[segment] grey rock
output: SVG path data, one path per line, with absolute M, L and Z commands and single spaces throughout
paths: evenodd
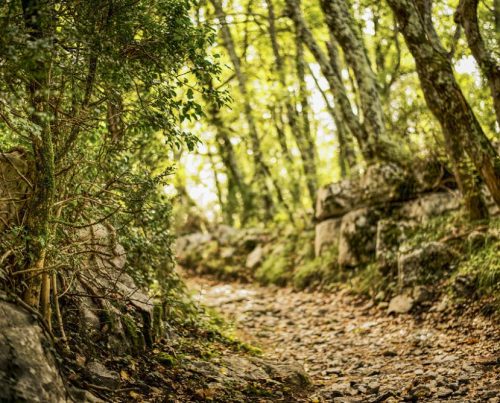
M 430 300 L 432 296 L 431 292 L 426 287 L 422 286 L 417 286 L 413 288 L 412 292 L 412 296 L 416 304 L 420 304 L 426 302 Z
M 452 395 L 453 394 L 453 390 L 449 388 L 443 387 L 437 389 L 437 396 L 440 398 L 446 398 Z
M 103 386 L 112 389 L 116 389 L 120 384 L 120 378 L 118 373 L 114 371 L 108 370 L 104 365 L 97 361 L 91 361 L 86 367 L 87 374 L 91 382 L 99 386 Z
M 330 218 L 339 217 L 356 207 L 360 200 L 358 183 L 355 179 L 349 180 L 348 179 L 328 185 L 319 189 L 316 201 L 315 218 L 320 221 Z
M 426 385 L 417 385 L 409 392 L 410 396 L 417 398 L 423 398 L 428 397 L 430 396 L 432 392 L 430 388 Z
M 263 368 L 272 379 L 276 379 L 292 388 L 299 390 L 305 389 L 311 386 L 312 384 L 311 380 L 301 365 L 292 363 L 283 364 L 257 358 L 250 358 L 250 360 Z
M 391 273 L 396 274 L 397 268 L 397 262 L 398 252 L 401 244 L 407 239 L 410 232 L 417 225 L 417 221 L 397 220 L 390 218 L 385 218 L 377 221 L 376 250 L 376 259 L 380 270 L 385 274 Z
M 40 327 L 29 313 L 13 304 L 0 300 L 0 388 L 2 401 L 57 402 L 68 402 L 67 394 L 64 384 L 59 373 L 53 356 L 50 351 L 50 342 Z
M 447 310 L 450 306 L 450 301 L 448 297 L 448 296 L 445 295 L 439 302 L 435 307 L 435 310 L 438 312 L 443 312 Z
M 263 246 L 258 245 L 247 257 L 245 265 L 247 269 L 254 269 L 259 266 L 262 262 L 264 257 L 264 251 L 262 247 Z
M 406 203 L 400 208 L 399 213 L 402 218 L 416 220 L 420 222 L 425 222 L 430 218 L 442 215 L 448 212 L 458 210 L 460 207 L 460 197 L 454 193 L 448 192 L 440 192 L 438 193 L 431 193 L 423 195 L 416 199 Z
M 450 265 L 454 256 L 444 243 L 434 242 L 430 242 L 421 245 L 415 249 L 406 253 L 401 253 L 398 258 L 398 280 L 400 287 L 404 287 L 414 284 L 424 275 L 432 275 L 442 270 L 446 270 Z
M 212 236 L 207 233 L 196 232 L 196 233 L 189 234 L 176 239 L 175 244 L 176 257 L 180 264 L 189 265 L 189 257 L 194 254 L 201 249 L 201 248 L 212 240 Z
M 257 228 L 248 228 L 243 230 L 238 233 L 237 240 L 235 241 L 238 246 L 239 250 L 250 252 L 255 249 L 257 245 L 262 244 L 268 241 L 268 234 L 264 230 Z
M 376 394 L 379 392 L 380 388 L 380 384 L 377 382 L 372 382 L 367 385 L 367 389 L 368 393 L 372 394 Z
M 217 227 L 213 233 L 214 238 L 216 238 L 221 245 L 229 245 L 233 243 L 238 235 L 238 230 L 230 226 L 221 224 Z
M 362 208 L 347 213 L 342 219 L 340 230 L 338 264 L 344 267 L 353 267 L 371 261 L 375 256 L 377 223 L 381 214 L 377 210 L 368 208 Z
M 340 233 L 341 219 L 328 219 L 317 224 L 315 228 L 315 255 L 320 256 L 325 249 L 330 248 L 338 248 Z
M 91 393 L 91 392 L 82 389 L 76 388 L 72 387 L 74 388 L 70 388 L 70 393 L 73 400 L 77 402 L 90 403 L 104 403 L 104 401 Z
M 410 312 L 414 305 L 414 300 L 410 296 L 404 295 L 399 295 L 393 298 L 392 298 L 389 304 L 388 311 L 387 309 L 388 314 L 393 313 L 403 314 Z
M 411 190 L 408 185 L 409 176 L 404 170 L 395 164 L 391 163 L 379 163 L 369 165 L 360 180 L 361 197 L 366 204 L 371 205 L 384 202 L 405 200 L 411 196 Z

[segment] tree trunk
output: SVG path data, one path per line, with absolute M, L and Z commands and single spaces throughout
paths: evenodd
M 208 117 L 210 122 L 214 127 L 216 131 L 216 136 L 215 138 L 219 153 L 226 168 L 230 180 L 228 180 L 228 192 L 233 192 L 233 186 L 230 187 L 229 184 L 234 185 L 240 194 L 242 203 L 242 212 L 241 221 L 245 223 L 254 209 L 253 196 L 250 187 L 246 184 L 242 173 L 238 163 L 235 151 L 230 139 L 230 136 L 219 115 L 219 108 L 213 103 L 209 108 L 209 112 Z
M 500 0 L 494 0 L 494 4 L 495 24 L 495 28 L 497 43 L 500 43 Z
M 285 93 L 285 105 L 287 118 L 290 129 L 299 149 L 307 187 L 311 202 L 314 207 L 316 195 L 316 175 L 314 143 L 311 137 L 307 112 L 308 108 L 304 102 L 308 100 L 303 95 L 304 83 L 299 71 L 299 91 L 303 94 L 299 95 L 302 105 L 301 117 L 297 112 L 297 108 L 292 104 L 292 95 L 288 89 L 287 85 L 285 68 L 281 54 L 276 32 L 275 21 L 275 14 L 272 0 L 266 0 L 268 11 L 268 28 L 273 54 L 275 59 L 278 78 L 282 88 Z M 303 127 L 299 127 L 299 121 L 302 116 Z
M 323 75 L 327 81 L 338 105 L 339 105 L 343 119 L 358 143 L 362 154 L 366 161 L 369 162 L 375 159 L 376 154 L 372 144 L 370 143 L 368 134 L 365 128 L 360 122 L 358 117 L 354 113 L 345 88 L 342 82 L 340 75 L 335 72 L 327 57 L 321 49 L 319 45 L 314 38 L 303 17 L 297 0 L 286 0 L 288 13 L 296 28 L 297 34 L 315 58 L 321 69 Z
M 452 67 L 446 51 L 442 47 L 432 26 L 429 6 L 422 5 L 413 0 L 387 0 L 395 15 L 406 42 L 414 58 L 422 89 L 429 108 L 441 124 L 446 142 L 448 154 L 453 165 L 456 176 L 472 218 L 477 218 L 485 214 L 479 199 L 479 191 L 472 176 L 465 166 L 464 149 L 468 153 L 475 167 L 483 179 L 496 203 L 500 206 L 500 159 L 492 145 L 484 133 L 471 108 L 467 102 L 453 74 Z
M 33 156 L 35 165 L 33 194 L 30 198 L 26 224 L 27 267 L 28 273 L 27 286 L 24 299 L 30 306 L 38 307 L 41 295 L 42 299 L 40 309 L 45 320 L 50 323 L 50 275 L 45 269 L 47 248 L 50 241 L 50 222 L 55 190 L 55 178 L 54 155 L 49 115 L 50 62 L 46 60 L 40 60 L 28 70 L 28 80 L 27 87 L 34 112 L 31 116 L 32 122 L 41 129 L 38 133 L 30 133 Z M 28 34 L 28 41 L 35 43 L 45 38 L 50 27 L 48 10 L 42 8 L 48 6 L 37 0 L 22 0 L 23 15 Z M 43 284 L 43 290 L 39 289 Z
M 464 29 L 468 44 L 471 51 L 482 72 L 486 78 L 488 82 L 492 96 L 498 124 L 500 125 L 500 66 L 491 53 L 487 49 L 480 32 L 479 24 L 477 14 L 477 9 L 479 0 L 460 0 L 455 16 L 455 21 L 460 24 Z
M 275 105 L 269 105 L 269 110 L 276 130 L 278 142 L 280 146 L 281 153 L 285 159 L 289 166 L 293 166 L 293 158 L 289 149 L 286 136 L 285 129 L 285 124 L 282 113 L 281 105 Z
M 354 152 L 352 140 L 344 122 L 337 108 L 331 105 L 326 93 L 321 87 L 317 78 L 311 69 L 309 68 L 310 73 L 320 94 L 321 94 L 327 109 L 331 117 L 335 124 L 339 150 L 339 154 L 338 156 L 340 173 L 342 178 L 346 177 L 356 165 L 356 157 Z
M 345 56 L 348 65 L 354 73 L 358 90 L 360 95 L 360 101 L 366 128 L 371 142 L 377 158 L 383 159 L 388 152 L 387 150 L 383 150 L 384 144 L 379 141 L 384 137 L 385 133 L 383 114 L 382 107 L 377 87 L 375 75 L 372 70 L 361 35 L 356 22 L 352 16 L 349 9 L 349 3 L 344 0 L 321 0 L 321 5 L 325 15 L 325 19 L 331 33 L 341 47 Z
M 317 154 L 314 140 L 311 133 L 309 117 L 310 108 L 309 106 L 305 78 L 305 68 L 303 44 L 299 36 L 296 34 L 296 66 L 299 85 L 299 102 L 301 107 L 301 111 L 300 115 L 302 119 L 302 135 L 298 143 L 302 158 L 307 186 L 313 206 L 315 205 L 317 186 L 317 168 L 316 166 Z
M 267 184 L 266 177 L 270 176 L 270 171 L 264 161 L 259 136 L 254 118 L 249 95 L 247 89 L 247 80 L 246 76 L 242 70 L 240 60 L 236 52 L 233 38 L 220 0 L 211 0 L 215 10 L 216 16 L 221 26 L 221 33 L 223 41 L 234 69 L 238 84 L 239 91 L 242 96 L 245 117 L 247 121 L 252 148 L 252 152 L 255 169 L 255 180 L 261 196 L 263 200 L 265 212 L 268 218 L 274 208 L 271 194 L 271 190 Z M 280 189 L 275 186 L 277 193 L 280 193 Z

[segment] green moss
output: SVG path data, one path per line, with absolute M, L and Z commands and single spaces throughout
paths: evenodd
M 166 366 L 170 367 L 174 366 L 176 362 L 176 358 L 173 356 L 165 352 L 161 352 L 156 356 L 156 360 L 160 363 Z
M 376 263 L 372 263 L 358 269 L 352 273 L 352 277 L 349 282 L 350 287 L 355 293 L 373 297 L 381 290 L 385 290 L 396 283 L 388 281 L 387 277 L 380 270 Z
M 498 302 L 500 308 L 500 244 L 497 238 L 486 239 L 483 247 L 470 249 L 467 258 L 460 263 L 454 279 L 460 276 L 470 279 L 470 286 L 478 297 L 491 296 Z
M 127 315 L 123 315 L 121 318 L 121 322 L 126 336 L 132 347 L 135 352 L 139 352 L 145 349 L 145 340 L 143 334 L 136 324 L 133 318 Z
M 268 284 L 285 285 L 289 279 L 291 274 L 291 269 L 290 258 L 283 253 L 276 254 L 272 253 L 266 258 L 261 266 L 256 270 L 255 275 L 256 280 L 263 284 Z
M 408 231 L 405 246 L 409 248 L 413 248 L 423 243 L 429 242 L 438 241 L 450 235 L 455 230 L 458 228 L 464 229 L 468 227 L 472 227 L 474 224 L 470 223 L 460 211 L 447 214 L 432 218 L 428 221 Z
M 163 314 L 163 307 L 160 303 L 156 303 L 153 308 L 152 331 L 152 336 L 155 340 L 159 337 L 160 337 L 163 332 L 163 324 L 162 320 Z
M 320 257 L 305 259 L 303 261 L 295 270 L 293 274 L 293 284 L 296 289 L 303 289 L 330 283 L 335 281 L 338 270 L 337 262 L 338 252 L 336 248 L 331 248 L 324 252 Z
M 274 396 L 272 392 L 268 390 L 263 388 L 259 383 L 255 382 L 248 385 L 243 392 L 248 396 L 257 397 L 272 397 Z

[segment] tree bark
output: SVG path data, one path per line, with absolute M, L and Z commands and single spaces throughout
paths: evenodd
M 34 175 L 34 188 L 29 203 L 26 225 L 27 270 L 30 270 L 24 299 L 31 307 L 38 307 L 41 295 L 42 299 L 40 309 L 45 320 L 50 323 L 50 279 L 49 274 L 45 269 L 45 264 L 47 249 L 50 239 L 50 228 L 51 212 L 55 191 L 55 178 L 54 155 L 50 122 L 48 115 L 50 114 L 49 100 L 50 78 L 50 61 L 41 59 L 37 61 L 28 71 L 28 81 L 27 86 L 33 111 L 31 119 L 34 124 L 40 128 L 38 133 L 30 132 L 30 137 L 35 166 Z M 46 38 L 50 26 L 47 5 L 38 0 L 22 0 L 23 16 L 28 33 L 28 41 L 32 42 L 35 49 L 37 48 L 36 43 Z M 39 289 L 43 284 L 43 290 Z
M 324 12 L 327 25 L 331 33 L 342 49 L 347 63 L 354 73 L 355 78 L 360 97 L 360 101 L 366 127 L 372 147 L 375 151 L 376 155 L 380 160 L 389 152 L 383 149 L 384 143 L 379 140 L 385 136 L 385 131 L 382 107 L 377 87 L 375 75 L 372 70 L 362 38 L 356 22 L 352 16 L 349 7 L 350 3 L 344 0 L 321 0 L 321 5 Z
M 328 59 L 313 36 L 303 17 L 297 0 L 286 0 L 287 7 L 289 16 L 293 21 L 297 31 L 297 34 L 312 54 L 319 65 L 323 75 L 327 81 L 339 107 L 344 121 L 357 141 L 364 158 L 368 162 L 372 161 L 376 158 L 376 154 L 370 141 L 368 133 L 365 128 L 360 122 L 358 116 L 355 115 L 340 76 L 332 67 Z
M 477 13 L 477 9 L 479 0 L 461 0 L 455 14 L 455 21 L 463 27 L 467 39 L 468 45 L 475 59 L 488 82 L 493 100 L 497 121 L 500 126 L 500 65 L 486 47 L 480 31 Z
M 428 106 L 442 126 L 448 153 L 458 182 L 472 218 L 481 218 L 485 209 L 481 207 L 479 191 L 471 173 L 466 166 L 465 149 L 477 170 L 486 184 L 496 204 L 500 206 L 500 159 L 492 145 L 485 135 L 470 106 L 467 102 L 454 76 L 451 64 L 446 52 L 437 38 L 437 34 L 432 26 L 430 5 L 412 0 L 387 0 L 395 15 L 406 42 L 414 58 L 422 89 Z
M 244 177 L 239 166 L 233 144 L 231 142 L 230 136 L 219 115 L 219 108 L 213 103 L 209 108 L 209 112 L 208 117 L 210 122 L 216 131 L 216 136 L 215 138 L 219 153 L 226 168 L 230 182 L 228 179 L 228 192 L 233 192 L 233 186 L 229 186 L 229 184 L 234 185 L 238 191 L 241 197 L 243 212 L 242 210 L 241 220 L 244 224 L 254 210 L 253 197 L 249 184 L 245 183 Z
M 305 78 L 305 67 L 303 43 L 298 35 L 296 35 L 296 67 L 299 86 L 299 101 L 301 108 L 300 116 L 302 121 L 302 135 L 297 143 L 302 157 L 307 186 L 313 206 L 315 205 L 317 186 L 317 169 L 316 165 L 317 155 L 315 143 L 311 133 L 309 114 L 310 110 L 307 93 Z
M 239 91 L 242 96 L 245 117 L 247 121 L 251 143 L 252 153 L 255 169 L 255 180 L 261 196 L 264 202 L 264 208 L 268 218 L 274 208 L 273 201 L 271 195 L 271 190 L 267 184 L 266 176 L 273 180 L 270 176 L 270 170 L 265 163 L 261 148 L 260 140 L 253 114 L 250 98 L 247 89 L 247 78 L 242 70 L 240 60 L 236 52 L 233 38 L 220 0 L 211 0 L 214 7 L 216 16 L 221 26 L 221 33 L 223 41 L 234 69 L 238 84 Z M 279 188 L 275 186 L 276 193 L 280 193 Z
M 331 105 L 326 93 L 321 87 L 317 78 L 311 69 L 309 67 L 309 71 L 314 81 L 316 86 L 322 97 L 325 103 L 327 110 L 335 124 L 336 128 L 336 132 L 339 148 L 339 154 L 338 156 L 340 173 L 342 178 L 346 177 L 356 165 L 356 157 L 354 152 L 352 140 L 345 124 L 337 108 Z
M 268 11 L 268 29 L 279 81 L 282 88 L 285 93 L 285 104 L 287 120 L 292 134 L 298 146 L 301 157 L 305 178 L 306 184 L 312 205 L 314 206 L 316 197 L 317 179 L 315 160 L 315 145 L 311 137 L 308 116 L 307 98 L 305 97 L 304 88 L 303 65 L 299 66 L 297 61 L 296 65 L 298 74 L 299 84 L 299 101 L 302 105 L 301 112 L 299 115 L 295 106 L 292 102 L 292 95 L 288 89 L 287 84 L 285 68 L 277 37 L 275 23 L 275 14 L 272 0 L 266 0 Z M 302 127 L 301 128 L 298 121 L 302 121 Z M 302 57 L 297 52 L 297 57 Z

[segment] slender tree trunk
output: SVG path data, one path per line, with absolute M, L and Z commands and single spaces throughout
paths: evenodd
M 305 66 L 303 44 L 299 36 L 296 34 L 296 66 L 299 85 L 299 102 L 301 107 L 301 111 L 300 115 L 302 119 L 302 135 L 299 142 L 298 142 L 302 156 L 307 186 L 313 206 L 315 205 L 317 186 L 317 170 L 316 165 L 317 155 L 315 143 L 311 133 L 309 117 L 310 110 L 305 79 Z
M 464 29 L 468 44 L 475 59 L 488 82 L 492 96 L 498 124 L 500 125 L 500 65 L 487 48 L 481 35 L 478 21 L 477 10 L 479 0 L 460 0 L 455 16 L 455 21 L 460 24 Z
M 276 130 L 278 142 L 280 146 L 281 153 L 289 165 L 292 166 L 293 164 L 293 159 L 288 146 L 286 137 L 285 128 L 285 123 L 282 115 L 282 111 L 280 105 L 270 105 L 269 110 Z
M 264 160 L 257 128 L 254 118 L 249 95 L 247 89 L 247 78 L 242 70 L 240 60 L 236 52 L 233 38 L 220 0 L 211 0 L 214 7 L 217 18 L 221 25 L 221 33 L 225 47 L 228 52 L 231 62 L 233 65 L 238 83 L 239 90 L 242 96 L 245 117 L 247 121 L 252 148 L 252 152 L 255 168 L 255 180 L 261 197 L 264 203 L 264 207 L 267 218 L 270 218 L 274 209 L 274 204 L 271 196 L 272 192 L 266 178 L 269 178 L 274 185 L 275 182 L 271 175 L 271 172 Z M 274 186 L 278 197 L 280 198 L 281 191 L 278 186 Z
M 373 145 L 370 143 L 368 133 L 365 128 L 360 122 L 358 117 L 354 113 L 345 88 L 342 82 L 340 75 L 335 72 L 327 57 L 322 50 L 314 38 L 303 17 L 297 0 L 286 0 L 287 7 L 289 16 L 293 21 L 300 38 L 315 58 L 321 69 L 322 73 L 329 85 L 336 102 L 339 106 L 343 119 L 358 143 L 362 154 L 366 161 L 369 162 L 375 159 L 376 155 Z
M 216 131 L 216 136 L 215 138 L 219 152 L 230 179 L 228 182 L 228 192 L 233 192 L 236 188 L 241 196 L 242 206 L 242 212 L 241 221 L 245 223 L 254 209 L 253 196 L 250 186 L 245 181 L 237 160 L 236 153 L 233 145 L 231 142 L 230 136 L 219 115 L 219 108 L 213 103 L 209 108 L 209 112 L 208 116 L 210 122 Z
M 495 24 L 495 28 L 497 44 L 500 43 L 500 0 L 494 0 L 494 4 Z
M 325 103 L 327 110 L 335 124 L 339 150 L 339 154 L 338 158 L 341 177 L 346 177 L 351 170 L 356 166 L 356 157 L 354 151 L 352 140 L 337 108 L 331 105 L 326 93 L 321 87 L 319 82 L 313 71 L 309 67 L 309 71 L 314 81 L 316 86 L 322 97 Z
M 343 50 L 347 63 L 354 73 L 355 78 L 360 97 L 360 101 L 365 123 L 369 136 L 369 140 L 373 145 L 377 157 L 382 159 L 388 151 L 382 149 L 385 145 L 379 140 L 385 136 L 385 131 L 382 107 L 377 87 L 375 75 L 372 70 L 362 38 L 356 22 L 352 16 L 349 7 L 350 3 L 344 0 L 321 0 L 321 5 L 325 15 L 326 22 L 330 31 Z
M 224 222 L 228 223 L 228 225 L 233 225 L 233 218 L 232 213 L 233 212 L 229 211 L 227 203 L 225 203 L 221 184 L 219 180 L 217 167 L 213 153 L 209 149 L 207 152 L 212 169 L 216 191 L 217 196 L 223 218 L 224 218 Z
M 38 133 L 30 133 L 34 161 L 35 165 L 33 194 L 30 199 L 26 224 L 27 236 L 27 269 L 30 270 L 24 299 L 30 306 L 38 307 L 41 298 L 41 304 L 40 309 L 45 320 L 50 323 L 50 274 L 45 268 L 45 263 L 48 245 L 50 241 L 50 222 L 55 190 L 55 177 L 54 154 L 49 116 L 50 63 L 47 59 L 38 62 L 30 69 L 29 74 L 28 90 L 31 98 L 31 105 L 34 111 L 31 117 L 32 122 L 41 129 Z M 23 16 L 29 33 L 28 40 L 34 43 L 45 38 L 50 28 L 47 5 L 37 0 L 22 0 Z
M 271 107 L 271 114 L 276 130 L 281 152 L 285 159 L 286 168 L 288 173 L 294 172 L 295 168 L 294 159 L 287 145 L 285 129 L 285 124 L 280 106 L 278 104 L 275 109 Z M 302 202 L 300 184 L 300 177 L 295 177 L 294 174 L 288 187 L 288 189 L 292 197 L 293 203 L 296 206 L 300 206 Z
M 453 74 L 452 67 L 446 51 L 442 47 L 432 26 L 430 5 L 417 4 L 415 0 L 387 0 L 395 15 L 406 42 L 414 58 L 422 89 L 429 108 L 441 124 L 451 162 L 454 166 L 454 171 L 472 218 L 480 218 L 484 217 L 485 208 L 481 207 L 480 194 L 473 177 L 466 166 L 465 150 L 483 179 L 496 203 L 500 206 L 500 159 L 492 145 L 484 133 L 471 108 L 467 102 Z
M 291 94 L 287 87 L 285 67 L 283 61 L 277 37 L 275 23 L 275 14 L 272 0 L 266 0 L 268 11 L 268 29 L 272 48 L 279 80 L 285 94 L 285 105 L 288 123 L 292 134 L 297 144 L 301 156 L 302 164 L 305 176 L 306 184 L 312 205 L 315 205 L 317 181 L 315 161 L 315 146 L 311 136 L 308 117 L 307 99 L 304 95 L 304 83 L 299 70 L 297 70 L 299 75 L 299 96 L 302 107 L 301 115 L 299 115 L 296 108 L 292 103 Z M 302 120 L 303 124 L 301 128 L 298 121 Z M 304 69 L 302 65 L 302 73 Z

